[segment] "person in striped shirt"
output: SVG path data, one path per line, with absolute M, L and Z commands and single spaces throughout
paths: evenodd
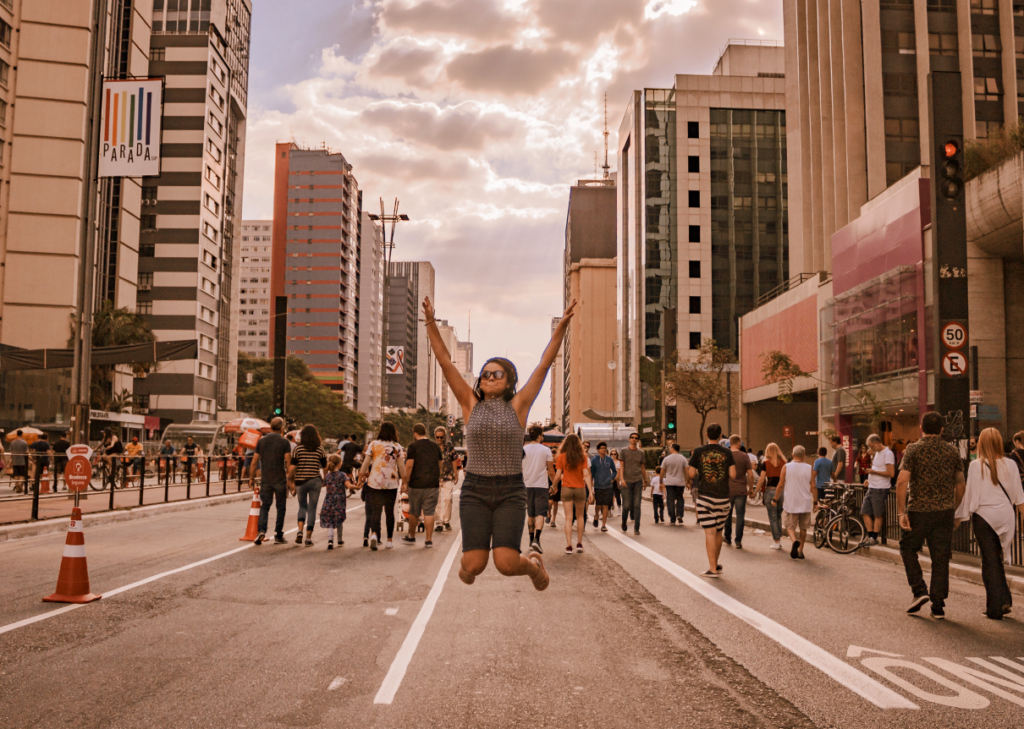
M 327 456 L 321 444 L 321 439 L 315 426 L 307 425 L 302 428 L 296 445 L 292 452 L 291 463 L 289 467 L 289 480 L 294 487 L 298 498 L 298 531 L 295 544 L 303 544 L 303 530 L 305 526 L 305 546 L 313 546 L 312 535 L 315 524 L 317 508 L 323 483 L 322 470 L 327 466 Z

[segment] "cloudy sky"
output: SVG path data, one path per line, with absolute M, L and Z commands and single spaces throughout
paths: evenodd
M 594 152 L 602 153 L 603 97 L 607 91 L 612 169 L 617 130 L 631 90 L 646 87 L 671 87 L 675 73 L 708 74 L 729 38 L 782 39 L 782 0 L 254 0 L 244 201 L 245 219 L 272 218 L 273 143 L 287 140 L 341 151 L 353 166 L 367 207 L 397 198 L 412 220 L 397 231 L 395 260 L 430 260 L 437 274 L 436 309 L 466 339 L 470 312 L 477 367 L 489 356 L 509 356 L 526 374 L 535 367 L 550 334 L 550 318 L 562 312 L 561 262 L 569 185 L 594 174 Z M 550 407 L 546 386 L 530 418 L 546 419 Z

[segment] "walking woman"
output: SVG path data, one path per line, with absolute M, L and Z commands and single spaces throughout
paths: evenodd
M 306 425 L 301 429 L 298 445 L 293 449 L 288 475 L 289 481 L 294 485 L 298 500 L 298 529 L 296 544 L 303 544 L 303 530 L 305 527 L 305 546 L 313 546 L 312 535 L 316 520 L 317 508 L 323 483 L 322 471 L 327 465 L 327 458 L 317 429 L 312 425 Z
M 1011 611 L 1012 599 L 1005 575 L 1004 562 L 1009 562 L 1012 544 L 1018 520 L 1018 512 L 1024 515 L 1024 493 L 1022 489 L 1020 473 L 1014 460 L 1003 456 L 1003 440 L 998 428 L 986 428 L 977 441 L 977 459 L 970 463 L 964 496 L 955 514 L 956 523 L 970 519 L 982 559 L 982 575 L 987 597 L 985 614 L 988 618 L 998 620 Z
M 359 474 L 361 482 L 366 486 L 366 506 L 370 528 L 369 547 L 376 552 L 380 538 L 381 513 L 383 510 L 386 521 L 387 537 L 385 549 L 393 548 L 392 540 L 395 523 L 395 503 L 400 483 L 405 477 L 405 452 L 399 443 L 395 425 L 390 422 L 382 422 L 377 438 L 368 445 L 367 454 L 362 463 Z
M 471 388 L 454 365 L 437 326 L 434 310 L 429 298 L 424 298 L 423 309 L 427 332 L 435 357 L 466 418 L 464 430 L 468 457 L 467 470 L 460 497 L 463 550 L 459 575 L 464 583 L 472 584 L 485 568 L 492 552 L 495 566 L 505 576 L 529 575 L 536 590 L 546 590 L 550 580 L 540 554 L 531 550 L 529 557 L 524 557 L 520 550 L 526 518 L 526 490 L 522 475 L 523 439 L 529 413 L 566 334 L 576 303 L 570 304 L 556 328 L 539 364 L 521 391 L 517 392 L 518 374 L 512 362 L 503 358 L 492 358 L 485 363 L 475 386 Z
M 770 443 L 766 448 L 761 473 L 756 488 L 764 492 L 764 504 L 767 508 L 773 543 L 769 549 L 781 550 L 781 514 L 783 506 L 780 499 L 778 503 L 774 503 L 782 469 L 786 462 L 781 450 L 775 443 Z
M 578 436 L 571 433 L 564 439 L 559 453 L 555 460 L 555 484 L 562 483 L 561 498 L 565 514 L 566 554 L 572 554 L 572 527 L 575 508 L 577 531 L 576 553 L 583 553 L 582 538 L 586 522 L 585 505 L 594 502 L 593 493 L 593 484 L 589 461 Z
M 866 444 L 861 443 L 857 461 L 857 477 L 862 485 L 867 482 L 868 472 L 872 467 L 873 459 L 873 455 L 869 450 Z

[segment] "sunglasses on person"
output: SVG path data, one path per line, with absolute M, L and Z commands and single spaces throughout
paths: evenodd
M 629 440 L 639 440 L 638 436 L 631 436 L 630 435 Z
M 442 435 L 435 435 L 435 439 L 438 440 L 444 440 L 444 436 Z
M 496 371 L 482 371 L 480 378 L 482 380 L 486 380 L 493 379 L 497 381 L 505 380 L 506 374 L 503 370 L 498 370 Z

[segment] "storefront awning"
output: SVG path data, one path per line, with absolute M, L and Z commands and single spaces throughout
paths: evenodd
M 101 366 L 123 364 L 139 364 L 173 360 L 196 359 L 198 354 L 198 344 L 196 340 L 177 340 L 169 341 L 93 348 L 91 362 L 92 366 Z M 69 368 L 73 366 L 74 354 L 73 349 L 49 349 L 29 350 L 10 347 L 4 347 L 0 354 L 0 369 L 6 371 Z

